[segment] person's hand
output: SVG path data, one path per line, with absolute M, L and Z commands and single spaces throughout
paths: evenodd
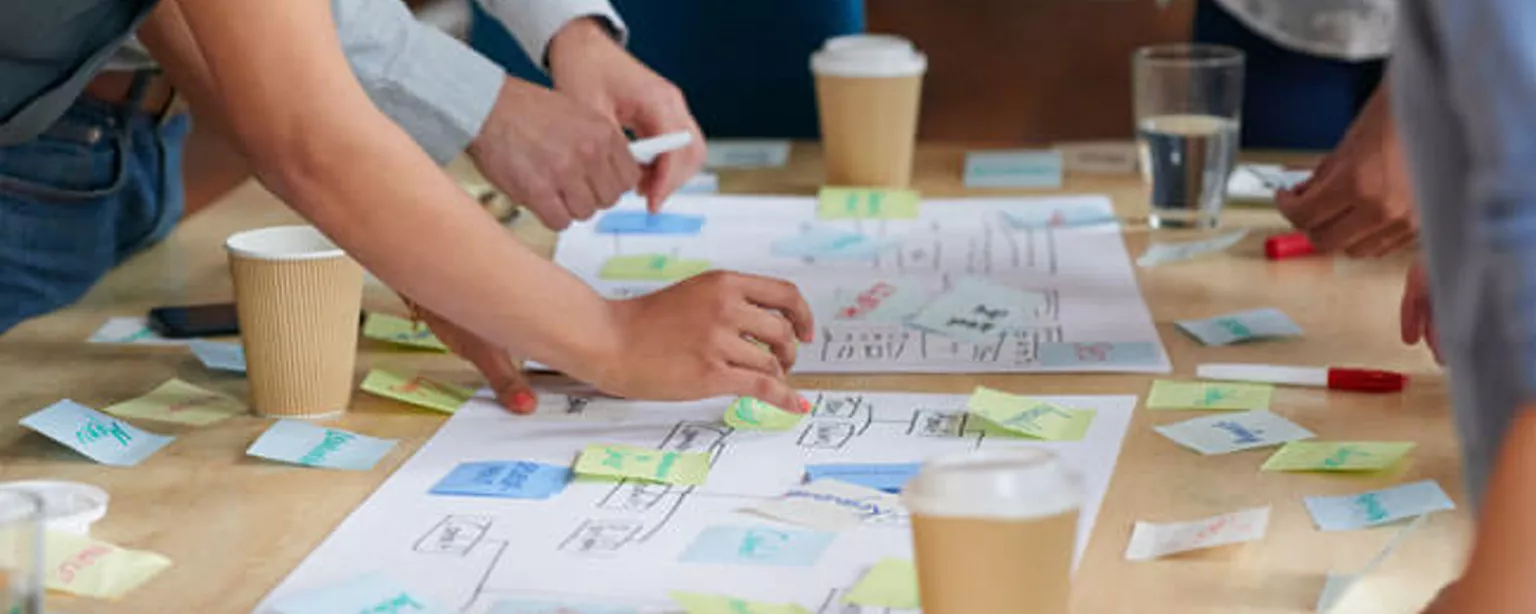
M 645 66 L 615 42 L 606 28 L 593 18 L 583 18 L 566 25 L 550 42 L 548 53 L 549 68 L 556 90 L 588 105 L 617 124 L 632 131 L 641 139 L 679 131 L 692 131 L 695 140 L 686 148 L 663 155 L 644 171 L 638 191 L 647 197 L 650 211 L 658 212 L 664 200 L 701 169 L 705 159 L 705 147 L 702 131 L 692 116 L 681 92 L 677 87 Z
M 1380 257 L 1412 243 L 1416 237 L 1418 224 L 1405 157 L 1387 102 L 1386 84 L 1382 85 L 1358 117 L 1338 147 L 1315 171 L 1310 180 L 1292 189 L 1279 192 L 1276 197 L 1277 208 L 1295 227 L 1306 232 L 1320 251 L 1342 250 L 1351 257 Z
M 620 130 L 602 115 L 564 95 L 518 79 L 506 79 L 489 117 L 467 150 L 482 174 L 514 201 L 527 207 L 550 229 L 563 230 L 574 220 L 589 220 L 595 212 L 614 204 L 622 193 L 636 186 L 641 172 L 628 150 L 628 141 Z
M 514 360 L 507 351 L 497 346 L 430 311 L 418 310 L 419 315 L 432 331 L 453 353 L 471 362 L 485 378 L 496 396 L 498 403 L 513 413 L 522 414 L 531 414 L 537 409 L 537 397 L 528 381 L 519 361 Z
M 800 398 L 788 385 L 785 375 L 795 362 L 797 341 L 811 342 L 814 321 L 809 307 L 797 288 L 787 281 L 749 275 L 714 271 L 693 277 L 655 293 L 612 303 L 621 337 L 615 346 L 621 348 L 607 382 L 593 382 L 606 392 L 626 397 L 662 400 L 688 400 L 718 396 L 749 396 L 791 411 L 801 406 Z
M 1416 262 L 1408 271 L 1400 308 L 1401 337 L 1404 343 L 1411 345 L 1417 344 L 1422 340 L 1428 345 L 1437 362 L 1443 364 L 1433 317 L 1426 274 L 1422 263 Z

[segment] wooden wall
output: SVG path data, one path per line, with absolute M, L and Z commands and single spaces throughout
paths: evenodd
M 1130 95 L 1130 60 L 1133 49 L 1149 43 L 1188 40 L 1194 0 L 1177 0 L 1161 10 L 1155 0 L 866 0 L 870 32 L 897 33 L 912 39 L 929 57 L 920 130 L 922 139 L 1037 144 L 1063 140 L 1131 137 L 1132 130 Z

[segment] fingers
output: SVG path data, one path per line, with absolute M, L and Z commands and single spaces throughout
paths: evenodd
M 1413 241 L 1416 236 L 1407 220 L 1397 220 L 1380 227 L 1345 246 L 1344 251 L 1348 256 L 1356 258 L 1377 258 L 1382 257 Z
M 679 131 L 689 131 L 695 138 L 686 148 L 659 156 L 657 161 L 644 170 L 639 190 L 647 196 L 649 209 L 654 213 L 660 210 L 664 201 L 690 178 L 700 170 L 704 162 L 706 152 L 701 129 L 694 119 L 681 92 L 670 86 L 660 90 L 637 108 L 632 123 L 639 136 L 648 137 Z
M 1420 332 L 1423 327 L 1422 303 L 1416 295 L 1415 285 L 1411 278 L 1405 286 L 1404 292 L 1400 304 L 1400 338 L 1406 345 L 1416 345 L 1420 340 Z
M 783 280 L 750 275 L 738 275 L 744 297 L 749 301 L 761 307 L 778 311 L 792 325 L 796 339 L 807 343 L 812 341 L 814 328 L 814 318 L 810 307 L 795 285 Z
M 687 147 L 681 150 L 662 155 L 658 161 L 652 166 L 646 192 L 649 207 L 653 212 L 659 211 L 665 201 L 702 168 L 706 153 L 705 146 L 697 126 L 691 129 L 695 136 L 694 141 Z
M 768 346 L 768 353 L 776 357 L 784 371 L 792 368 L 796 361 L 797 347 L 793 328 L 787 319 L 774 312 L 768 311 L 752 305 L 742 305 L 737 320 L 742 332 L 755 340 Z
M 714 393 L 718 396 L 748 396 L 768 403 L 787 411 L 797 411 L 801 404 L 801 398 L 782 377 L 778 378 L 750 369 L 730 367 L 717 377 L 710 378 L 720 386 Z M 767 355 L 757 350 L 758 355 Z
M 1276 207 L 1289 222 L 1295 227 L 1302 230 L 1309 230 L 1332 221 L 1349 210 L 1351 200 L 1331 197 L 1335 191 L 1332 185 L 1334 181 L 1333 172 L 1336 166 L 1334 159 L 1330 155 L 1307 182 L 1293 189 L 1276 192 Z
M 1375 224 L 1362 209 L 1356 208 L 1325 224 L 1307 229 L 1310 238 L 1320 251 L 1336 251 L 1355 244 L 1369 236 L 1376 229 Z

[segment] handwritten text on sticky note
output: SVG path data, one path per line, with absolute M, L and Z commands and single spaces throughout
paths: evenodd
M 913 561 L 902 559 L 886 558 L 879 561 L 867 571 L 863 577 L 843 597 L 843 603 L 875 607 L 907 610 L 920 608 L 916 569 Z
M 687 563 L 812 567 L 836 536 L 832 533 L 786 529 L 764 526 L 714 526 L 704 530 L 681 555 L 680 560 Z
M 1393 466 L 1405 458 L 1416 444 L 1409 442 L 1350 442 L 1328 441 L 1324 442 L 1293 442 L 1276 451 L 1262 466 L 1263 471 L 1302 471 L 1347 472 L 1379 471 Z
M 1320 531 L 1344 531 L 1376 526 L 1439 511 L 1453 510 L 1456 505 L 1434 480 L 1423 480 L 1390 488 L 1343 496 L 1323 497 L 1306 497 L 1303 502 Z
M 704 453 L 667 451 L 620 444 L 594 444 L 586 447 L 577 459 L 575 471 L 578 475 L 600 477 L 631 478 L 663 483 L 685 485 L 699 485 L 706 482 L 709 470 L 709 455 Z
M 1287 442 L 1314 437 L 1314 433 L 1280 416 L 1265 410 L 1256 410 L 1240 413 L 1208 416 L 1171 424 L 1153 427 L 1157 432 L 1181 445 L 1206 455 L 1223 454 L 1243 450 L 1277 445 Z
M 976 278 L 960 278 L 950 290 L 940 295 L 909 320 L 910 325 L 934 333 L 973 343 L 995 343 L 1003 333 L 1023 327 L 1037 320 L 1038 314 L 1048 303 L 1043 293 L 1023 290 Z
M 562 491 L 570 480 L 570 468 L 526 461 L 483 461 L 462 463 L 431 488 L 430 493 L 436 495 L 494 497 L 521 499 L 546 499 Z
M 43 580 L 46 588 L 83 596 L 105 599 L 117 599 L 153 578 L 172 564 L 169 558 L 153 552 L 124 549 L 109 543 L 70 533 L 57 531 L 47 531 L 44 536 L 43 553 Z M 8 560 L 17 553 L 31 552 L 31 547 L 17 548 L 9 545 L 8 539 L 17 537 L 14 533 L 8 536 L 0 533 L 0 567 L 9 567 L 26 562 Z
M 422 376 L 407 377 L 375 368 L 365 378 L 360 388 L 367 392 L 422 407 L 452 414 L 475 394 L 471 389 L 433 380 Z
M 641 254 L 643 255 L 617 256 L 609 258 L 603 265 L 599 272 L 599 277 L 606 280 L 674 281 L 684 279 L 707 271 L 710 266 L 709 261 L 701 259 L 685 259 L 663 254 Z
M 200 426 L 208 425 L 246 412 L 247 408 L 241 401 L 227 395 L 198 387 L 178 379 L 172 379 L 143 396 L 107 407 L 103 411 L 120 417 L 146 419 Z
M 1223 382 L 1187 382 L 1156 380 L 1153 384 L 1147 400 L 1147 409 L 1197 409 L 1220 410 L 1245 410 L 1268 409 L 1274 389 L 1273 385 Z
M 266 430 L 247 450 L 247 455 L 311 467 L 365 471 L 370 469 L 394 447 L 395 440 L 380 439 L 294 420 L 279 420 Z
M 867 219 L 914 219 L 919 216 L 921 199 L 917 191 L 911 190 L 867 188 L 822 187 L 818 197 L 818 218 L 824 220 Z
M 437 607 L 421 595 L 413 592 L 381 574 L 371 573 L 333 585 L 293 595 L 274 603 L 272 607 L 280 614 L 337 614 L 341 613 L 386 614 L 449 614 L 449 610 Z
M 1127 561 L 1144 561 L 1184 552 L 1238 543 L 1256 541 L 1263 538 L 1266 532 L 1271 508 L 1266 506 L 1193 521 L 1162 524 L 1137 521 L 1124 554 Z
M 967 402 L 967 409 L 973 415 L 1004 429 L 1027 436 L 1047 440 L 1060 440 L 1070 432 L 1080 432 L 1074 426 L 1079 420 L 1074 410 L 1037 399 L 1009 394 L 983 387 L 977 387 Z
M 1003 151 L 973 151 L 966 154 L 963 178 L 964 186 L 970 188 L 1061 188 L 1063 175 L 1063 160 L 1060 152 L 1053 150 L 1007 150 Z
M 449 350 L 431 331 L 425 324 L 418 324 L 410 320 L 376 312 L 370 312 L 366 319 L 362 334 L 367 338 L 416 348 L 443 351 Z
M 768 517 L 822 531 L 836 531 L 853 528 L 865 523 L 894 516 L 900 513 L 901 508 L 897 497 L 882 491 L 837 480 L 828 479 L 794 487 L 778 497 L 753 507 L 751 511 Z
M 125 422 L 66 399 L 23 418 L 20 424 L 67 446 L 99 463 L 117 466 L 134 466 L 172 441 L 174 437 L 160 435 L 141 430 Z
M 1178 327 L 1208 346 L 1221 346 L 1245 341 L 1302 336 L 1303 330 L 1283 312 L 1273 308 L 1265 308 L 1224 315 L 1206 319 L 1177 321 Z

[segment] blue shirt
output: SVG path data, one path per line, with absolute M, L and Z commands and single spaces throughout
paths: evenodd
M 1435 322 L 1449 373 L 1455 420 L 1461 438 L 1467 483 L 1474 501 L 1480 501 L 1506 430 L 1520 404 L 1536 401 L 1536 221 L 1536 0 L 1405 0 L 1400 17 L 1400 34 L 1391 67 L 1394 111 L 1406 143 L 1421 214 Z

